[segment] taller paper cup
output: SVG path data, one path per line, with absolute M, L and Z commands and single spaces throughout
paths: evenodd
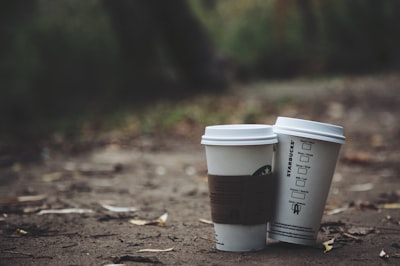
M 335 167 L 340 147 L 345 141 L 343 134 L 343 128 L 339 126 L 311 121 L 284 117 L 278 117 L 273 131 L 278 135 L 279 142 L 276 153 L 275 168 L 277 179 L 277 184 L 275 204 L 275 209 L 269 224 L 268 233 L 269 238 L 292 243 L 307 245 L 314 245 L 316 239 Z
M 238 125 L 219 125 L 206 127 L 201 143 L 205 145 L 212 219 L 214 223 L 216 246 L 218 250 L 239 252 L 244 251 L 252 251 L 264 249 L 266 245 L 266 230 L 267 216 L 270 211 L 268 191 L 272 182 L 273 146 L 278 140 L 270 125 L 240 124 Z

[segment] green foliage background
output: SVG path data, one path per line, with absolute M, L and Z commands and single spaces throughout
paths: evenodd
M 256 0 L 250 1 L 236 0 L 202 1 L 190 0 L 195 12 L 205 26 L 215 44 L 221 51 L 243 67 L 260 77 L 292 76 L 294 74 L 318 74 L 375 71 L 399 66 L 399 54 L 396 47 L 400 44 L 398 35 L 400 31 L 399 20 L 400 10 L 399 5 L 396 1 L 332 0 L 321 1 L 315 0 L 306 1 L 309 5 L 309 14 L 304 14 L 299 4 L 302 1 L 288 0 Z M 314 21 L 314 37 L 307 36 L 306 16 L 312 14 Z M 283 7 L 284 13 L 279 12 L 278 3 Z M 276 24 L 280 20 L 281 26 Z M 204 1 L 210 4 L 205 6 Z
M 16 9 L 16 13 L 6 14 L 9 20 L 3 23 L 2 34 L 9 46 L 2 46 L 0 66 L 0 134 L 14 135 L 33 130 L 41 131 L 41 127 L 48 128 L 50 123 L 57 127 L 66 127 L 69 123 L 60 118 L 73 113 L 73 121 L 80 121 L 88 112 L 99 113 L 136 100 L 126 96 L 126 91 L 141 90 L 139 86 L 123 84 L 123 65 L 120 57 L 116 34 L 106 11 L 100 0 L 37 0 L 34 8 Z M 310 30 L 297 0 L 189 0 L 190 7 L 203 26 L 213 45 L 217 55 L 226 62 L 234 81 L 238 78 L 259 79 L 308 75 L 325 75 L 333 73 L 352 73 L 393 69 L 400 65 L 400 1 L 392 0 L 383 1 L 367 0 L 310 0 L 308 9 L 314 19 L 312 35 L 306 33 Z M 166 51 L 160 51 L 159 66 L 154 67 L 155 71 L 162 71 L 167 79 L 175 80 L 174 72 L 168 61 Z M 164 123 L 170 124 L 181 117 L 182 113 L 178 111 Z M 283 11 L 277 11 L 278 2 L 283 5 Z M 0 1 L 0 9 L 4 7 L 6 1 Z M 160 85 L 159 92 L 166 89 Z M 157 91 L 151 95 L 156 98 Z

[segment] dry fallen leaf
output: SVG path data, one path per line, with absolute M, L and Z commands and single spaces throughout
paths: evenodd
M 18 228 L 19 229 L 17 229 L 13 232 L 12 236 L 21 236 L 30 234 L 26 231 L 26 230 Z
M 129 223 L 136 225 L 142 226 L 143 225 L 155 225 L 151 222 L 153 221 L 145 220 L 136 219 L 132 219 L 128 221 L 131 222 Z
M 390 257 L 388 253 L 382 249 L 379 254 L 379 257 L 383 259 L 388 259 Z
M 40 195 L 36 195 L 22 196 L 14 197 L 0 198 L 0 204 L 9 204 L 22 203 L 29 202 L 40 201 L 46 198 L 48 196 L 44 194 L 38 194 Z
M 93 210 L 89 209 L 71 208 L 67 209 L 55 209 L 41 210 L 38 214 L 38 215 L 51 214 L 69 214 L 76 213 L 80 214 L 87 213 L 93 213 Z
M 332 250 L 333 249 L 333 245 L 335 241 L 335 238 L 333 238 L 327 241 L 323 242 L 324 249 L 324 253 L 326 253 Z
M 356 184 L 351 186 L 349 190 L 351 191 L 358 192 L 362 192 L 372 190 L 374 188 L 374 184 L 372 183 L 366 183 L 364 184 Z
M 328 211 L 327 210 L 326 215 L 334 215 L 345 211 L 349 209 L 349 207 L 347 206 L 344 207 L 336 208 Z
M 142 249 L 137 252 L 153 252 L 155 253 L 160 252 L 169 252 L 174 250 L 173 246 L 172 248 L 162 249 Z
M 146 225 L 155 225 L 160 226 L 162 227 L 166 225 L 166 222 L 168 217 L 168 213 L 164 213 L 164 214 L 159 217 L 159 218 L 152 220 L 133 219 L 129 220 L 129 222 L 135 225 L 141 225 L 139 226 Z
M 45 194 L 38 194 L 40 195 L 24 196 L 19 196 L 18 199 L 19 202 L 25 202 L 40 201 L 46 198 L 48 196 Z
M 165 226 L 168 216 L 168 213 L 165 213 L 162 215 L 157 219 L 159 227 L 160 226 Z
M 101 204 L 103 205 L 101 206 L 109 211 L 114 212 L 133 212 L 137 211 L 137 208 L 133 207 L 121 207 L 113 206 L 105 204 Z
M 200 218 L 199 221 L 206 224 L 211 224 L 212 226 L 213 222 L 210 220 Z
M 387 204 L 383 204 L 382 207 L 384 209 L 400 209 L 400 203 L 385 203 Z

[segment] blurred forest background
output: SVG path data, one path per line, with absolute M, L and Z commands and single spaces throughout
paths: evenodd
M 342 74 L 382 72 L 398 68 L 400 64 L 400 1 L 392 0 L 379 1 L 373 0 L 211 0 L 170 1 L 156 0 L 145 1 L 115 0 L 0 0 L 0 138 L 9 142 L 12 138 L 29 142 L 32 136 L 47 134 L 55 130 L 70 130 L 89 114 L 96 114 L 98 118 L 125 108 L 140 108 L 159 99 L 193 96 L 202 93 L 221 93 L 233 84 L 258 80 L 290 78 L 301 76 L 322 76 Z M 161 107 L 154 111 L 162 113 Z

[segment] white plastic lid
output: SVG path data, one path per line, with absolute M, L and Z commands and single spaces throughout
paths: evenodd
M 321 140 L 331 142 L 343 144 L 345 143 L 345 137 L 343 134 L 343 127 L 335 125 L 307 120 L 293 118 L 283 117 L 278 117 L 274 126 L 273 127 L 274 132 L 278 134 L 284 134 L 302 137 Z
M 278 142 L 277 135 L 273 132 L 273 128 L 269 125 L 251 124 L 234 124 L 230 125 L 222 125 L 206 126 L 205 133 L 202 137 L 201 144 L 207 145 L 230 146 L 255 145 L 261 145 L 277 143 Z

